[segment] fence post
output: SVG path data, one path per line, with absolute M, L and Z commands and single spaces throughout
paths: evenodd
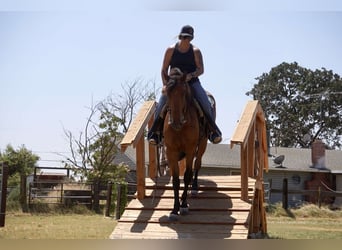
M 96 213 L 99 213 L 99 188 L 100 182 L 97 180 L 95 181 L 94 182 L 93 199 L 93 208 Z
M 110 180 L 107 184 L 107 196 L 106 207 L 106 211 L 105 216 L 109 217 L 110 215 L 111 198 L 112 194 L 112 183 Z
M 7 166 L 3 164 L 1 168 L 0 183 L 1 184 L 0 187 L 0 227 L 4 227 L 5 225 L 6 204 L 7 192 L 7 186 L 8 170 L 8 166 Z
M 288 209 L 288 182 L 287 178 L 284 178 L 283 181 L 283 188 L 282 192 L 283 190 L 282 197 L 282 206 L 284 209 Z
M 120 219 L 121 215 L 120 213 L 121 213 L 120 209 L 121 211 L 121 185 L 119 182 L 117 185 L 117 197 L 116 212 L 116 220 Z
M 31 210 L 31 206 L 32 192 L 32 184 L 30 181 L 29 185 L 28 200 L 28 205 Z
M 321 207 L 322 200 L 321 197 L 321 188 L 319 185 L 318 190 L 318 205 L 320 209 Z
M 60 204 L 64 204 L 63 198 L 64 194 L 63 182 L 62 184 L 61 182 L 61 187 L 60 194 L 61 198 L 60 199 Z

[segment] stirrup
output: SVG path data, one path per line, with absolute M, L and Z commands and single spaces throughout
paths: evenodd
M 155 134 L 151 135 L 151 136 L 148 140 L 151 145 L 158 145 L 160 142 L 157 134 Z

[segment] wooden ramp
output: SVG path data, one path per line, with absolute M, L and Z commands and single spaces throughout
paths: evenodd
M 197 239 L 248 239 L 248 225 L 251 208 L 251 202 L 241 200 L 241 176 L 199 176 L 199 192 L 197 196 L 193 196 L 189 195 L 189 215 L 179 216 L 178 222 L 169 222 L 168 216 L 173 206 L 173 197 L 172 182 L 170 176 L 158 177 L 156 182 L 147 177 L 146 182 L 146 196 L 143 200 L 134 199 L 129 204 L 114 230 L 110 236 L 111 239 L 182 239 L 186 238 Z M 250 201 L 253 199 L 255 180 L 249 177 L 248 182 L 248 197 Z

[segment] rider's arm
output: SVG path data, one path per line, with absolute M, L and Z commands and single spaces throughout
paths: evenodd
M 191 76 L 193 77 L 197 77 L 203 74 L 204 72 L 204 66 L 203 61 L 202 54 L 200 50 L 200 49 L 194 47 L 194 55 L 195 59 L 196 69 L 193 73 L 192 71 Z
M 164 57 L 161 72 L 161 76 L 164 87 L 166 85 L 169 79 L 168 72 L 172 55 L 173 53 L 174 47 L 168 47 L 166 51 Z

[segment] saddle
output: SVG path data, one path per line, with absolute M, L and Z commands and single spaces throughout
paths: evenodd
M 211 105 L 212 112 L 213 112 L 215 118 L 216 108 L 216 103 L 215 99 L 212 94 L 208 91 L 206 91 L 207 96 Z M 202 108 L 198 102 L 194 97 L 193 100 L 195 104 L 199 117 L 199 118 L 203 118 L 204 117 L 204 113 Z M 165 104 L 160 114 L 160 119 L 161 117 L 164 121 L 168 108 Z

